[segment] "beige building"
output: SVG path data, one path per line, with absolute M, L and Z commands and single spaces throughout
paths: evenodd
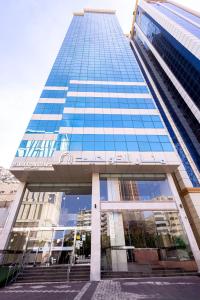
M 6 222 L 9 215 L 11 206 L 13 203 L 17 190 L 19 182 L 18 181 L 8 170 L 3 168 L 4 167 L 0 167 L 0 232 L 1 232 Z

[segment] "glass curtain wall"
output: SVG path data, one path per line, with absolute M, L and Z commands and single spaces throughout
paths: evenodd
M 168 180 L 165 174 L 102 174 L 100 178 L 100 196 L 102 202 L 113 202 L 113 210 L 105 211 L 101 211 L 101 248 L 102 270 L 144 272 L 150 273 L 155 269 L 162 269 L 179 268 L 185 270 L 195 270 L 196 268 L 187 238 L 185 233 L 177 211 L 166 211 L 165 206 L 161 207 L 165 203 L 175 202 Z M 143 205 L 139 210 L 128 209 L 122 210 L 123 209 L 114 210 L 114 202 L 138 202 L 138 207 L 143 203 L 157 203 L 158 210 L 145 210 Z
M 76 258 L 76 262 L 85 261 L 89 262 L 90 258 L 91 205 L 91 183 L 80 184 L 52 185 L 43 185 L 31 184 L 27 186 L 17 217 L 15 225 L 8 245 L 8 249 L 10 253 L 7 258 L 8 261 L 13 260 L 25 255 L 28 264 L 44 264 L 48 265 L 53 264 L 68 264 L 72 258 Z
M 135 211 L 123 210 L 119 212 L 103 212 L 101 218 L 101 243 L 102 247 L 101 251 L 102 265 L 102 270 L 119 271 L 131 271 L 136 272 L 151 273 L 153 270 L 177 268 L 185 270 L 192 270 L 196 268 L 191 250 L 185 233 L 177 212 L 173 211 L 168 212 L 162 211 Z
M 100 180 L 100 191 L 101 201 L 142 201 L 140 202 L 147 201 L 166 201 L 173 200 L 173 198 L 166 175 L 162 174 L 140 174 L 108 175 L 103 175 L 102 173 Z M 118 199 L 114 194 L 114 189 L 119 189 L 119 195 Z M 110 192 L 107 191 L 110 190 Z

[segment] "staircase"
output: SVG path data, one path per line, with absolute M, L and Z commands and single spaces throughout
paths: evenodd
M 66 265 L 57 265 L 53 266 L 46 266 L 26 267 L 24 268 L 23 273 L 20 273 L 17 278 L 16 282 L 24 283 L 28 283 L 47 282 L 62 282 L 67 281 L 68 273 L 68 266 Z
M 184 270 L 178 268 L 170 269 L 158 268 L 160 269 L 152 269 L 151 272 L 144 272 L 140 271 L 136 272 L 121 272 L 103 271 L 101 274 L 101 278 L 104 279 L 130 278 L 134 278 L 151 277 L 159 277 L 178 276 L 196 276 L 197 274 L 197 272 L 188 271 L 184 271 Z
M 71 281 L 89 281 L 90 279 L 90 265 L 78 264 L 76 266 L 76 264 L 72 266 L 70 270 L 69 279 Z
M 41 266 L 31 267 L 33 266 L 25 267 L 23 271 L 23 272 L 18 275 L 16 282 L 21 283 L 29 283 L 50 282 L 64 282 L 69 280 L 70 281 L 89 281 L 90 279 L 90 265 L 77 265 L 79 264 L 71 266 L 71 267 L 69 275 L 68 274 L 68 266 L 66 265 Z

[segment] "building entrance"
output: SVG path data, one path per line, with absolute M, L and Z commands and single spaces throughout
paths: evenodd
M 78 228 L 64 228 L 60 229 L 44 230 L 34 231 L 32 230 L 24 232 L 18 231 L 15 228 L 12 235 L 9 246 L 9 253 L 11 254 L 7 254 L 5 263 L 10 263 L 15 262 L 17 259 L 19 262 L 23 260 L 24 264 L 32 266 L 49 266 L 59 264 L 90 264 L 91 246 L 91 229 L 86 230 L 82 227 L 83 228 Z
M 12 259 L 16 259 L 16 256 L 21 260 L 21 256 L 26 256 L 26 263 L 30 265 L 45 265 L 79 263 L 90 260 L 91 202 L 91 183 L 80 184 L 48 185 L 28 185 L 23 197 L 14 228 L 8 245 L 8 249 L 12 254 Z M 16 255 L 12 253 L 18 251 Z M 8 259 L 11 260 L 11 255 Z

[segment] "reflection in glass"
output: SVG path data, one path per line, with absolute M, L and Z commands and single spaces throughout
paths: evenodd
M 61 211 L 60 213 L 59 224 L 63 226 L 89 226 L 91 218 L 91 194 L 82 195 L 78 194 L 74 195 L 70 195 L 66 193 L 63 193 L 62 198 Z M 88 225 L 86 221 L 86 220 L 88 219 Z
M 171 268 L 175 267 L 183 269 L 189 267 L 195 269 L 195 265 L 193 265 L 193 257 L 186 235 L 184 231 L 177 212 L 149 211 L 121 211 L 123 212 L 103 213 L 101 217 L 101 234 L 102 256 L 102 269 L 105 269 L 115 271 L 140 271 L 151 272 L 152 268 Z
M 130 178 L 131 179 L 120 179 L 119 183 L 120 189 L 121 199 L 124 201 L 159 201 L 166 197 L 167 197 L 171 196 L 171 192 L 167 179 L 161 180 L 154 180 L 156 179 L 148 180 L 134 180 Z
M 90 254 L 90 237 L 91 215 L 91 183 L 78 184 L 73 184 L 69 185 L 65 184 L 56 185 L 44 184 L 41 185 L 33 184 L 28 185 L 23 197 L 15 225 L 15 229 L 24 228 L 24 233 L 17 232 L 13 233 L 10 240 L 9 249 L 26 252 L 26 257 L 27 263 L 32 265 L 41 264 L 49 265 L 54 264 L 68 264 L 73 251 L 76 245 L 75 240 L 75 231 L 77 226 L 81 230 L 86 229 L 86 233 L 82 235 L 84 240 L 77 252 L 82 258 L 87 259 Z M 61 230 L 59 227 L 73 227 L 64 229 Z M 43 231 L 44 226 L 47 230 Z M 37 232 L 34 228 L 38 228 Z
M 116 193 L 112 193 L 114 188 L 116 191 L 116 181 L 119 188 L 120 196 L 121 201 L 164 201 L 173 200 L 172 193 L 167 179 L 165 175 L 160 174 L 139 174 L 127 175 L 129 174 L 124 175 L 120 175 L 103 177 L 100 177 L 100 193 L 101 201 L 119 201 L 111 195 Z
M 61 246 L 59 247 L 63 246 L 63 239 L 64 231 L 62 230 L 63 231 L 59 230 L 57 230 L 54 232 L 53 243 L 53 247 L 57 247 Z
M 76 263 L 88 263 L 90 262 L 91 246 L 91 232 L 89 231 L 84 230 L 80 230 L 76 232 L 75 250 L 75 254 L 77 258 Z
M 101 177 L 100 180 L 100 197 L 101 201 L 107 201 L 108 199 L 108 193 L 107 182 L 107 178 Z
M 64 187 L 44 186 L 34 186 L 34 188 L 30 186 L 30 190 L 27 188 L 24 195 L 22 203 L 19 210 L 15 227 L 44 227 L 67 226 L 91 226 L 91 184 L 75 184 L 73 185 L 65 185 Z
M 26 253 L 26 263 L 35 265 L 38 264 L 47 264 L 49 261 L 51 247 L 52 235 L 52 231 L 48 230 L 44 230 L 46 231 L 30 231 L 30 233 L 27 240 Z

